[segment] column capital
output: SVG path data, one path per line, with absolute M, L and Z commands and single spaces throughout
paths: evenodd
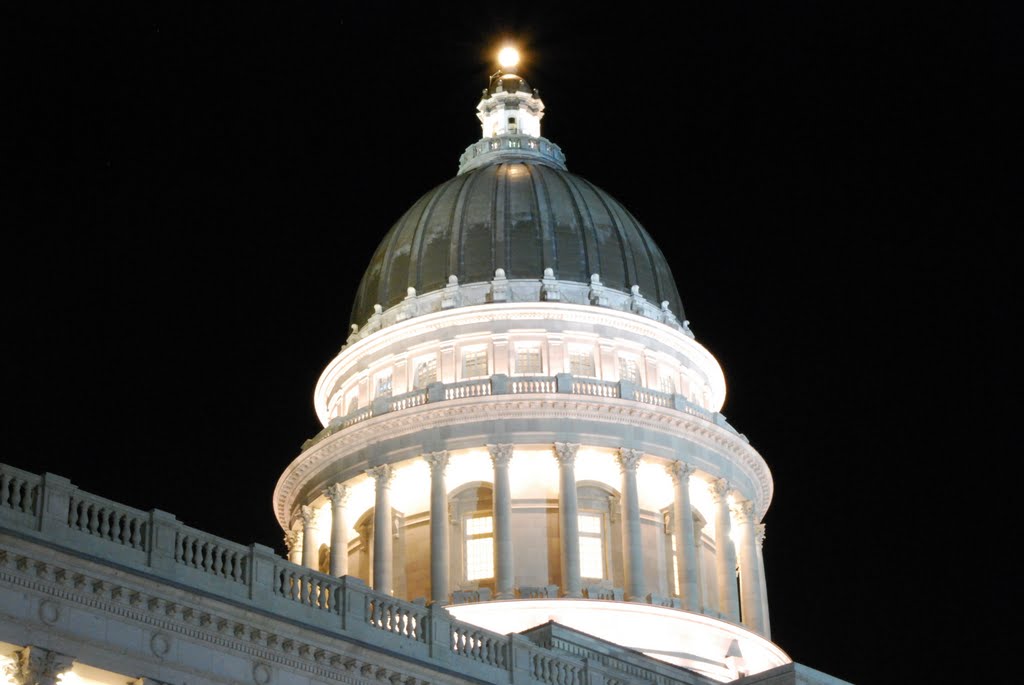
M 671 477 L 675 485 L 681 483 L 685 485 L 688 481 L 691 474 L 697 469 L 693 466 L 684 462 L 674 461 L 666 465 L 666 470 Z
M 487 447 L 491 457 L 492 463 L 495 468 L 508 466 L 513 454 L 514 445 L 510 444 L 488 444 Z
M 616 459 L 620 467 L 620 470 L 624 473 L 628 471 L 635 471 L 644 453 L 641 450 L 625 448 L 619 448 Z
M 717 504 L 725 500 L 730 490 L 730 486 L 728 482 L 725 478 L 719 478 L 719 479 L 712 481 L 709 486 L 713 501 Z
M 9 673 L 18 685 L 55 685 L 59 676 L 72 668 L 75 658 L 33 646 L 28 646 L 16 653 L 16 663 L 9 667 Z
M 756 522 L 755 517 L 754 504 L 749 500 L 741 500 L 732 505 L 731 510 L 738 523 Z
M 429 464 L 432 474 L 444 475 L 449 461 L 449 455 L 445 449 L 440 451 L 431 452 L 423 454 L 423 459 Z
M 553 442 L 555 457 L 560 466 L 573 466 L 580 444 L 571 443 Z
M 301 519 L 304 527 L 316 526 L 317 512 L 313 508 L 308 505 L 301 505 L 299 516 Z
M 333 507 L 340 507 L 346 504 L 350 494 L 350 488 L 344 484 L 338 483 L 334 483 L 326 488 L 322 494 L 330 500 Z
M 760 523 L 756 525 L 755 534 L 755 539 L 757 544 L 759 548 L 763 546 L 763 543 L 766 537 L 765 527 L 765 523 Z
M 285 544 L 290 553 L 301 547 L 302 539 L 301 531 L 291 530 L 286 532 L 284 539 Z
M 384 464 L 365 470 L 365 473 L 376 481 L 378 487 L 389 488 L 394 476 L 394 470 L 390 464 Z

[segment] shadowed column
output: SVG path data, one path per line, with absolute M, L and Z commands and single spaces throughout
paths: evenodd
M 716 559 L 719 605 L 719 611 L 723 618 L 739 623 L 739 604 L 736 581 L 736 560 L 734 547 L 730 537 L 731 525 L 728 499 L 729 485 L 725 479 L 718 479 L 711 484 L 712 497 L 715 504 L 715 537 Z
M 429 464 L 431 473 L 430 518 L 430 568 L 431 598 L 433 602 L 447 603 L 449 592 L 449 514 L 445 473 L 448 462 L 448 451 L 439 451 L 425 454 L 423 458 Z
M 689 479 L 694 470 L 693 466 L 680 462 L 673 462 L 666 467 L 675 485 L 674 508 L 674 532 L 676 540 L 676 555 L 679 591 L 682 599 L 683 608 L 690 611 L 700 611 L 700 602 L 697 581 L 697 563 L 694 530 L 689 488 Z
M 640 450 L 620 448 L 617 459 L 622 476 L 622 530 L 624 539 L 626 600 L 640 602 L 645 600 L 643 558 L 640 520 L 639 515 L 639 501 L 636 477 L 636 469 L 643 454 Z
M 514 599 L 514 579 L 511 532 L 511 495 L 509 475 L 509 466 L 513 453 L 513 445 L 509 444 L 487 445 L 491 457 L 494 471 L 493 494 L 493 516 L 495 543 L 495 573 L 496 599 Z
M 330 564 L 330 573 L 335 576 L 343 576 L 348 574 L 348 527 L 344 514 L 344 507 L 349 495 L 348 487 L 338 482 L 325 489 L 323 494 L 331 501 Z
M 382 465 L 365 471 L 375 482 L 375 501 L 373 539 L 373 589 L 388 594 L 393 594 L 393 573 L 392 569 L 393 559 L 392 518 L 390 499 L 390 485 L 394 475 L 391 465 Z
M 563 596 L 573 598 L 582 598 L 581 581 L 578 501 L 574 465 L 579 444 L 561 443 L 555 442 L 554 453 L 559 465 L 559 516 L 561 540 L 561 569 L 563 588 Z

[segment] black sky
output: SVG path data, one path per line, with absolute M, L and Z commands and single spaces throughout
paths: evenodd
M 15 181 L 6 185 L 3 238 L 5 427 L 3 461 L 35 472 L 56 471 L 84 489 L 141 508 L 164 508 L 189 524 L 244 543 L 257 541 L 285 551 L 269 502 L 277 476 L 319 426 L 310 402 L 316 378 L 344 340 L 355 287 L 377 243 L 395 219 L 423 193 L 456 174 L 459 153 L 480 136 L 474 108 L 503 35 L 524 46 L 526 76 L 548 105 L 543 132 L 566 152 L 569 167 L 622 201 L 652 234 L 670 261 L 694 332 L 723 364 L 730 393 L 723 411 L 770 463 L 776 487 L 765 550 L 774 639 L 798 661 L 861 684 L 947 677 L 994 658 L 999 634 L 963 628 L 968 613 L 986 615 L 1020 599 L 1001 585 L 1002 557 L 985 538 L 985 506 L 995 519 L 1014 490 L 999 485 L 1019 472 L 1010 448 L 1010 381 L 1000 362 L 1014 300 L 1015 233 L 1007 196 L 1020 191 L 1011 99 L 1020 89 L 1019 17 L 1014 12 L 806 2 L 618 7 L 603 13 L 596 4 L 394 4 L 373 10 L 320 3 L 77 6 L 30 3 L 4 6 L 7 125 L 0 150 Z

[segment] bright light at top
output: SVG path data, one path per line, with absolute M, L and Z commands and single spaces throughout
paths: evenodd
M 498 61 L 500 66 L 504 68 L 510 68 L 518 65 L 520 57 L 518 51 L 513 47 L 507 46 L 502 48 L 498 54 Z

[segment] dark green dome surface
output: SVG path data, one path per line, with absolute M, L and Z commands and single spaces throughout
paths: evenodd
M 378 303 L 386 310 L 404 299 L 410 286 L 420 295 L 445 288 L 449 275 L 455 274 L 461 284 L 492 281 L 496 269 L 503 268 L 508 279 L 540 279 L 545 268 L 552 268 L 556 279 L 589 284 L 591 274 L 599 274 L 604 287 L 628 293 L 633 285 L 639 285 L 640 294 L 653 303 L 667 302 L 679 321 L 684 319 L 682 306 L 669 266 L 649 234 L 621 204 L 591 183 L 571 173 L 540 163 L 515 161 L 492 164 L 461 174 L 426 193 L 394 224 L 377 249 L 359 286 L 352 312 L 352 322 L 363 326 Z

